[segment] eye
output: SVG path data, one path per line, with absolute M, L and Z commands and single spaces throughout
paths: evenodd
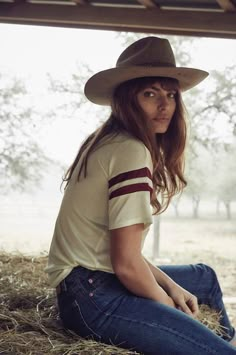
M 143 94 L 144 96 L 145 97 L 154 97 L 155 95 L 155 93 L 153 91 L 147 90 L 146 91 L 145 90 Z
M 169 98 L 172 99 L 176 99 L 176 92 L 169 92 L 168 95 Z

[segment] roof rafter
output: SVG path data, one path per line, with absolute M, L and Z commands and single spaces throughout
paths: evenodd
M 220 5 L 223 10 L 227 12 L 232 12 L 230 11 L 235 12 L 236 10 L 236 5 L 230 0 L 216 0 L 219 5 Z
M 138 2 L 147 8 L 158 8 L 159 6 L 152 0 L 137 0 Z
M 118 6 L 120 7 L 106 6 L 94 6 L 92 2 L 86 6 L 81 6 L 86 4 L 86 0 L 64 1 L 63 3 L 53 2 L 48 3 L 38 0 L 34 2 L 26 2 L 19 0 L 17 2 L 0 2 L 0 22 L 6 23 L 38 25 L 106 30 L 137 32 L 148 33 L 182 35 L 223 38 L 231 38 L 236 39 L 236 12 L 219 10 L 217 11 L 206 11 L 194 9 L 185 10 L 161 8 L 147 8 L 139 7 L 133 8 Z M 76 1 L 79 2 L 78 6 Z
M 88 3 L 89 5 L 88 0 L 72 0 L 78 5 L 88 5 Z

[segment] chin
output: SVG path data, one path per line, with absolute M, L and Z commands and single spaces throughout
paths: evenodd
M 163 134 L 167 132 L 168 128 L 163 129 L 165 128 L 161 129 L 158 129 L 154 131 L 156 135 L 157 134 Z
M 162 134 L 166 133 L 169 127 L 169 124 L 160 124 L 153 126 L 153 130 L 155 134 Z

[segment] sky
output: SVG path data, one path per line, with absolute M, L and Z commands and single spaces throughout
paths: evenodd
M 20 25 L 0 24 L 1 52 L 1 65 L 12 67 L 28 72 L 31 68 L 61 70 L 64 63 L 64 69 L 73 67 L 74 59 L 81 59 L 97 65 L 97 69 L 104 67 L 108 64 L 114 64 L 116 59 L 120 52 L 121 46 L 119 42 L 119 38 L 118 33 L 110 31 L 74 29 L 53 27 Z M 201 50 L 196 51 L 196 60 L 201 66 L 203 63 L 207 70 L 209 66 L 222 67 L 226 61 L 231 62 L 235 61 L 236 41 L 228 39 L 202 38 L 200 46 Z
M 39 76 L 47 71 L 58 74 L 65 74 L 75 69 L 75 65 L 76 61 L 82 61 L 87 62 L 97 70 L 101 69 L 103 65 L 114 65 L 113 59 L 118 56 L 120 49 L 118 41 L 114 41 L 115 32 L 88 30 L 70 29 L 50 27 L 16 25 L 0 24 L 1 52 L 0 64 L 1 68 L 7 68 L 15 70 L 20 74 L 26 74 L 33 73 L 35 77 Z
M 76 60 L 88 62 L 96 70 L 100 70 L 114 65 L 122 47 L 120 43 L 118 33 L 110 31 L 87 30 L 59 28 L 53 27 L 0 24 L 1 53 L 0 60 L 0 68 L 7 68 L 15 70 L 19 73 L 25 73 L 34 72 L 40 74 L 49 70 L 55 73 L 59 73 L 74 70 Z M 235 64 L 236 58 L 236 40 L 208 38 L 202 38 L 194 54 L 194 65 L 202 66 L 207 70 L 214 68 L 221 68 L 230 63 Z

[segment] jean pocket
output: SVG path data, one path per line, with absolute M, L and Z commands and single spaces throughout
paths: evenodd
M 117 277 L 113 274 L 97 270 L 90 270 L 83 267 L 78 267 L 74 268 L 70 275 L 65 280 L 68 292 L 74 295 L 74 296 L 81 295 L 93 296 L 99 290 L 103 288 L 107 288 L 112 281 Z
M 89 292 L 91 297 L 94 293 L 96 293 L 102 289 L 106 289 L 110 287 L 108 286 L 113 282 L 116 277 L 114 274 L 109 273 L 101 271 L 91 271 L 88 275 L 87 279 L 83 281 L 84 286 Z
M 73 299 L 69 298 L 63 302 L 61 302 L 60 317 L 65 327 L 66 328 L 71 330 L 83 337 L 91 337 L 94 339 L 99 341 L 101 337 L 93 328 L 89 323 L 92 321 L 91 316 L 91 308 L 90 304 L 83 299 L 77 298 Z M 82 308 L 80 302 L 83 306 Z

